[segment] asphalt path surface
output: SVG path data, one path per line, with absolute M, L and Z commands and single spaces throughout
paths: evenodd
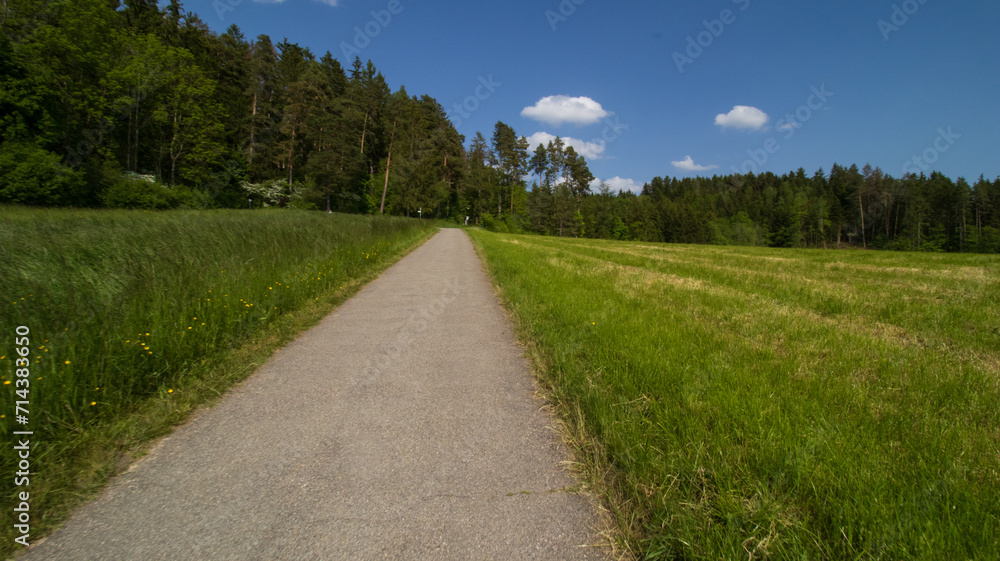
M 529 366 L 465 232 L 445 229 L 384 273 L 314 327 L 277 353 L 256 373 L 212 407 L 172 433 L 51 536 L 29 548 L 19 560 L 92 560 L 491 559 L 606 559 L 595 531 L 598 521 L 593 502 L 572 490 L 576 484 L 561 466 L 569 457 L 535 395 Z

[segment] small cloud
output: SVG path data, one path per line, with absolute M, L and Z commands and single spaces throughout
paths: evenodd
M 588 160 L 602 159 L 606 146 L 604 142 L 589 142 L 570 137 L 560 137 L 566 146 L 572 146 L 577 153 L 583 156 Z M 538 145 L 546 145 L 557 137 L 556 136 L 543 131 L 537 132 L 527 137 L 529 148 L 529 153 L 534 151 Z
M 688 155 L 683 161 L 673 161 L 671 162 L 674 167 L 683 171 L 694 172 L 707 171 L 716 169 L 720 166 L 714 165 L 705 166 L 703 165 L 699 165 L 694 162 L 692 157 Z
M 715 124 L 724 128 L 734 128 L 741 129 L 758 130 L 762 129 L 769 119 L 768 115 L 756 107 L 737 105 L 727 114 L 718 114 L 715 119 Z
M 558 126 L 563 123 L 572 123 L 578 125 L 586 125 L 595 123 L 609 115 L 598 102 L 588 97 L 570 97 L 562 95 L 543 97 L 534 106 L 526 107 L 521 111 L 521 116 Z
M 780 130 L 788 130 L 800 128 L 801 124 L 793 121 L 786 123 L 782 124 L 777 127 Z
M 596 179 L 590 183 L 591 190 L 597 191 L 602 183 L 606 184 L 611 192 L 616 193 L 620 191 L 630 191 L 634 193 L 640 193 L 643 186 L 637 183 L 632 178 L 622 178 L 618 176 L 606 180 Z
M 283 3 L 287 0 L 251 0 L 256 3 L 267 4 L 278 4 Z M 336 4 L 337 0 L 329 0 L 333 2 L 332 6 Z

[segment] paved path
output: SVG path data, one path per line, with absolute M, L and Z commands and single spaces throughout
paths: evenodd
M 564 490 L 574 484 L 558 465 L 566 456 L 533 394 L 528 366 L 468 238 L 461 230 L 443 230 L 295 341 L 275 354 L 260 370 L 215 406 L 172 434 L 48 539 L 32 547 L 20 560 L 180 560 L 553 559 L 604 559 L 592 531 L 596 523 L 593 506 L 581 496 Z

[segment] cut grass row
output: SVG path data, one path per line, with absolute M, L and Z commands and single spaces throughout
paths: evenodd
M 41 210 L 9 207 L 0 209 L 0 325 L 5 343 L 0 344 L 0 423 L 5 427 L 7 453 L 0 455 L 0 471 L 11 476 L 16 470 L 11 431 L 32 429 L 30 494 L 32 541 L 41 536 L 124 466 L 151 440 L 249 374 L 274 351 L 436 231 L 428 221 L 288 211 L 188 211 L 161 212 Z M 14 336 L 17 325 L 30 328 L 31 360 L 29 424 L 25 428 L 14 421 Z M 12 507 L 16 493 L 27 490 L 5 475 L 0 486 L 7 507 L 0 510 L 0 552 L 4 557 L 15 549 Z
M 472 230 L 472 236 L 532 352 L 552 399 L 580 437 L 577 446 L 621 530 L 620 545 L 638 556 L 653 559 L 998 559 L 1000 550 L 1000 258 L 990 256 L 778 250 L 641 244 L 502 235 Z

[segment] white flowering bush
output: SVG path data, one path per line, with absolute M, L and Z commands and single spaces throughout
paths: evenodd
M 249 199 L 254 199 L 255 205 L 259 205 L 264 207 L 279 206 L 285 206 L 288 202 L 290 198 L 290 186 L 287 180 L 281 179 L 254 183 L 245 182 L 241 183 L 241 187 Z

